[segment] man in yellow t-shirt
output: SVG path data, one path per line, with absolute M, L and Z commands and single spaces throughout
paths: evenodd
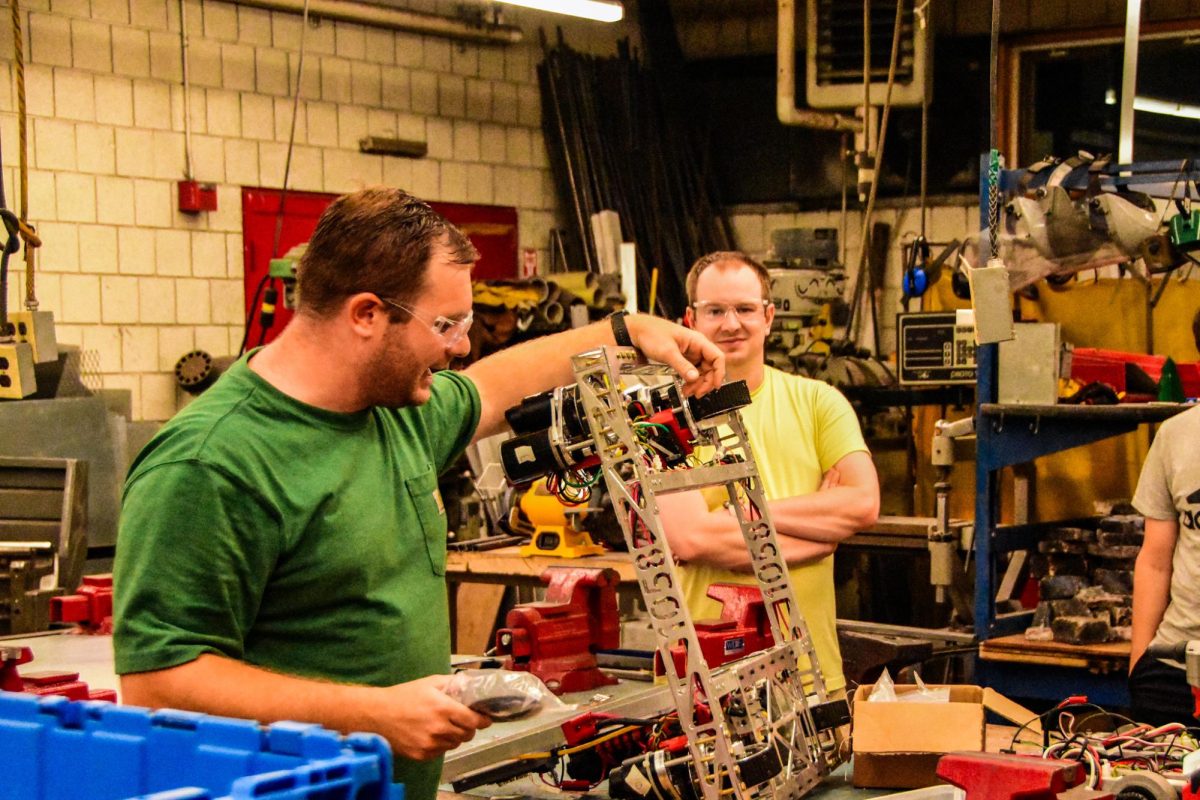
M 709 337 L 726 355 L 727 380 L 746 380 L 753 400 L 742 415 L 799 608 L 807 623 L 828 693 L 838 693 L 846 687 L 837 639 L 832 555 L 839 541 L 873 524 L 879 512 L 879 481 L 855 414 L 847 400 L 832 385 L 772 369 L 764 363 L 765 342 L 776 310 L 769 300 L 769 275 L 763 266 L 741 252 L 716 252 L 700 258 L 691 268 L 686 283 L 689 302 L 684 323 Z M 706 596 L 707 587 L 714 582 L 752 583 L 749 554 L 735 516 L 717 500 L 709 503 L 710 494 L 697 491 L 659 497 L 661 517 L 672 550 L 681 563 L 683 589 L 693 619 L 718 618 L 720 605 Z

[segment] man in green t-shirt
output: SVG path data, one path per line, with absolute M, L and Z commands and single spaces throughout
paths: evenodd
M 880 502 L 877 475 L 852 407 L 835 388 L 822 382 L 782 372 L 764 364 L 765 344 L 775 313 L 769 294 L 770 276 L 763 266 L 742 252 L 717 252 L 700 258 L 691 268 L 686 283 L 689 303 L 684 322 L 708 337 L 725 353 L 729 380 L 746 380 L 751 392 L 751 404 L 741 411 L 784 559 L 789 563 L 793 591 L 808 626 L 827 690 L 838 694 L 845 686 L 837 637 L 832 555 L 838 542 L 876 521 Z M 737 519 L 715 496 L 692 491 L 659 498 L 664 530 L 674 554 L 686 563 L 680 580 L 693 618 L 710 619 L 719 616 L 720 605 L 705 595 L 712 582 L 751 583 L 750 560 Z
M 472 440 L 504 429 L 504 411 L 527 395 L 572 381 L 568 355 L 613 342 L 620 331 L 649 357 L 675 367 L 695 394 L 717 387 L 723 376 L 723 354 L 701 335 L 653 317 L 633 315 L 528 342 L 479 361 L 463 373 L 443 371 L 453 357 L 468 353 L 472 306 L 470 268 L 478 254 L 462 233 L 422 202 L 396 189 L 371 189 L 337 199 L 322 216 L 299 266 L 297 316 L 274 342 L 241 358 L 214 386 L 165 425 L 131 466 L 124 493 L 115 570 L 114 647 L 124 702 L 256 719 L 313 721 L 341 731 L 370 730 L 384 735 L 397 755 L 396 774 L 414 800 L 434 798 L 443 753 L 468 740 L 489 721 L 443 694 L 450 652 L 446 583 L 446 519 L 435 481 Z

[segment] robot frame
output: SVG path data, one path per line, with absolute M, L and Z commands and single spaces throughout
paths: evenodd
M 676 710 L 672 714 L 686 739 L 687 749 L 658 749 L 627 760 L 608 774 L 612 796 L 639 797 L 671 787 L 681 795 L 712 800 L 731 794 L 741 800 L 802 797 L 838 764 L 840 756 L 834 729 L 849 720 L 845 700 L 830 701 L 807 627 L 794 597 L 786 562 L 782 558 L 753 455 L 737 408 L 750 402 L 745 382 L 730 383 L 702 398 L 685 398 L 678 376 L 668 367 L 647 362 L 635 349 L 619 347 L 584 352 L 571 359 L 577 383 L 526 400 L 507 415 L 518 435 L 500 448 L 505 471 L 512 482 L 525 482 L 546 474 L 577 503 L 582 489 L 604 479 L 628 546 Z M 723 485 L 741 530 L 768 614 L 774 645 L 712 670 L 704 658 L 660 517 L 658 495 Z

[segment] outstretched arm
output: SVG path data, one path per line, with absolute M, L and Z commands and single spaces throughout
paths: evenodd
M 190 662 L 167 669 L 122 675 L 120 684 L 124 704 L 173 708 L 269 722 L 284 720 L 312 722 L 343 732 L 366 731 L 381 734 L 397 754 L 413 760 L 430 760 L 471 739 L 476 730 L 490 726 L 490 720 L 449 697 L 442 691 L 449 675 L 437 675 L 385 688 L 336 684 L 279 674 L 214 654 L 205 654 Z
M 477 386 L 481 400 L 480 422 L 475 435 L 476 440 L 500 432 L 506 428 L 504 412 L 529 395 L 539 393 L 574 381 L 569 357 L 600 346 L 615 344 L 610 322 L 601 322 L 523 343 L 480 360 L 465 371 Z M 664 363 L 676 370 L 684 381 L 684 389 L 689 394 L 701 395 L 720 386 L 724 378 L 724 353 L 701 334 L 651 315 L 633 314 L 625 319 L 632 342 L 650 359 Z

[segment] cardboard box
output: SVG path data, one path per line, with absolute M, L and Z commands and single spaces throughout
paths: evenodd
M 936 775 L 937 762 L 945 753 L 959 751 L 983 751 L 985 743 L 985 711 L 989 710 L 1018 725 L 1034 718 L 1034 714 L 993 690 L 971 685 L 957 685 L 929 688 L 950 688 L 949 703 L 867 702 L 874 685 L 862 685 L 855 691 L 853 711 L 853 784 L 861 788 L 920 788 L 941 783 Z M 897 695 L 915 692 L 918 687 L 910 685 L 896 685 Z

